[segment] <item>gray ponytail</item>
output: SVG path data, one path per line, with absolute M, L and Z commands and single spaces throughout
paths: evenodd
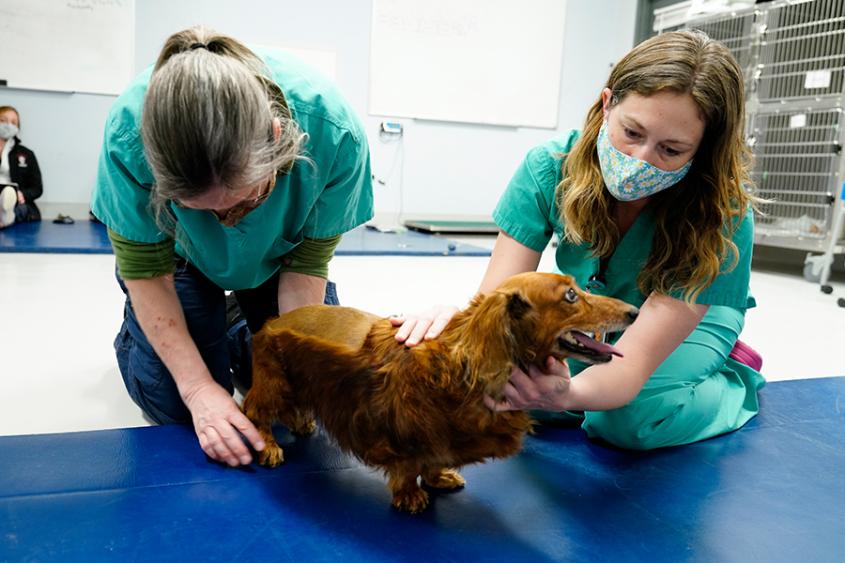
M 260 58 L 238 41 L 205 28 L 195 27 L 174 34 L 166 41 L 156 63 L 144 102 L 141 131 L 146 155 L 155 179 L 151 200 L 151 205 L 159 226 L 172 235 L 174 231 L 173 217 L 168 204 L 171 200 L 188 199 L 202 194 L 215 184 L 235 190 L 253 186 L 276 171 L 287 172 L 300 157 L 305 136 L 293 120 L 281 90 L 271 78 L 269 71 Z M 272 122 L 277 117 L 282 125 L 281 139 L 275 143 Z

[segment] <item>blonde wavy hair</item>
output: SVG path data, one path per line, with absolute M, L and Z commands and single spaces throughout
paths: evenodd
M 642 42 L 614 66 L 605 86 L 612 91 L 612 104 L 617 104 L 631 93 L 647 96 L 663 91 L 691 95 L 705 118 L 705 131 L 689 172 L 679 184 L 655 195 L 649 203 L 657 226 L 650 255 L 637 281 L 644 295 L 682 290 L 684 300 L 690 303 L 719 275 L 723 260 L 727 258 L 730 269 L 738 262 L 738 249 L 731 239 L 748 209 L 759 201 L 751 192 L 752 183 L 750 177 L 751 153 L 744 140 L 745 104 L 742 72 L 728 49 L 700 32 L 683 31 L 662 34 Z M 595 255 L 604 258 L 612 255 L 620 239 L 620 232 L 613 220 L 614 199 L 605 187 L 596 148 L 596 140 L 604 119 L 602 100 L 600 96 L 587 115 L 582 135 L 566 156 L 563 166 L 564 179 L 556 190 L 565 230 L 565 238 L 577 245 L 587 241 Z
M 174 220 L 169 205 L 170 201 L 197 197 L 216 184 L 234 190 L 254 185 L 275 172 L 287 172 L 301 156 L 305 136 L 292 117 L 282 92 L 262 60 L 244 45 L 232 38 L 203 27 L 195 27 L 173 34 L 167 39 L 155 65 L 144 102 L 141 131 L 146 156 L 155 179 L 150 205 L 160 226 L 173 235 Z M 281 138 L 276 142 L 273 130 L 274 117 L 281 122 Z

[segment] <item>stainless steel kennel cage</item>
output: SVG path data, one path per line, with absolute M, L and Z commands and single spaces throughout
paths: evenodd
M 655 11 L 655 31 L 674 29 L 697 29 L 722 42 L 731 50 L 744 72 L 747 95 L 746 137 L 755 157 L 752 175 L 760 196 L 768 201 L 756 218 L 755 243 L 762 245 L 809 251 L 805 264 L 804 275 L 808 280 L 820 282 L 823 291 L 831 292 L 827 284 L 834 257 L 845 252 L 843 226 L 845 214 L 845 166 L 841 150 L 845 142 L 845 0 L 776 0 L 732 11 L 685 21 L 671 20 Z

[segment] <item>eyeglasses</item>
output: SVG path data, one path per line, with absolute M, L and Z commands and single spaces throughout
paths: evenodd
M 276 182 L 276 174 L 274 173 L 266 187 L 255 198 L 248 198 L 236 204 L 223 212 L 214 211 L 219 222 L 226 227 L 231 227 L 237 224 L 242 218 L 255 209 L 268 199 L 272 193 Z
M 225 210 L 219 211 L 215 209 L 205 208 L 174 200 L 174 203 L 177 207 L 197 210 L 204 209 L 213 213 L 219 222 L 224 226 L 231 227 L 237 224 L 241 219 L 268 199 L 272 193 L 276 182 L 276 174 L 274 173 L 267 184 L 259 191 L 258 195 L 252 197 L 248 197 Z

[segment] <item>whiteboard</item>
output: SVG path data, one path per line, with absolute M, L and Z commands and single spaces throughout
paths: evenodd
M 1 0 L 0 6 L 0 80 L 5 80 L 7 87 L 105 94 L 118 94 L 126 87 L 133 75 L 135 0 Z
M 566 0 L 373 0 L 371 42 L 369 112 L 378 115 L 517 126 L 557 128 Z

